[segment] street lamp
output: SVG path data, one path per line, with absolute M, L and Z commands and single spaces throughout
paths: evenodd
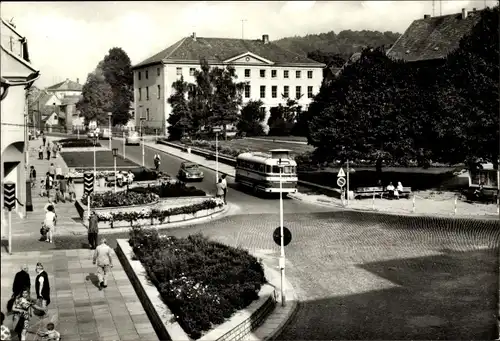
M 117 174 L 116 159 L 118 152 L 118 148 L 113 148 L 112 150 L 114 161 L 114 191 L 116 194 L 117 190 Z
M 93 139 L 94 151 L 93 149 L 94 165 L 94 190 L 95 192 L 96 184 L 96 146 L 98 139 L 98 138 L 94 132 L 92 139 Z
M 281 274 L 281 290 L 282 306 L 285 306 L 284 281 L 285 283 L 285 255 L 284 238 L 284 234 L 283 201 L 283 190 L 282 181 L 283 165 L 280 157 L 278 164 L 279 169 L 279 173 L 280 193 L 279 191 L 280 199 L 279 203 L 280 205 L 280 261 L 279 259 Z
M 79 117 L 80 113 L 81 112 L 77 111 L 77 139 L 81 138 L 80 137 L 80 131 L 79 127 L 80 127 L 79 123 L 80 123 Z
M 111 126 L 111 122 L 112 112 L 108 112 L 109 131 L 109 149 L 112 149 L 112 139 Z
M 145 167 L 145 157 L 144 142 L 143 131 L 142 129 L 143 123 L 145 119 L 144 117 L 140 117 L 140 132 L 141 136 L 142 150 L 142 166 Z
M 218 133 L 220 132 L 220 128 L 218 127 L 214 127 L 213 130 L 216 134 L 216 182 L 217 184 L 219 179 L 218 174 Z

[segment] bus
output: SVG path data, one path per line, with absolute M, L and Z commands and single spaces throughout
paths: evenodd
M 296 172 L 297 164 L 289 155 L 290 150 L 284 149 L 274 149 L 269 151 L 271 153 L 253 152 L 242 153 L 236 157 L 236 166 L 235 183 L 251 188 L 255 194 L 262 193 L 280 193 L 280 167 L 282 170 L 281 176 L 282 182 L 282 189 L 281 193 L 296 193 L 298 177 Z

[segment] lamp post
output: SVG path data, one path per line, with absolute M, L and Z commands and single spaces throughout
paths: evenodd
M 111 122 L 112 112 L 108 112 L 109 131 L 109 149 L 112 149 L 112 139 L 111 126 Z
M 213 130 L 216 134 L 216 168 L 216 182 L 217 184 L 219 179 L 218 174 L 218 168 L 219 170 L 218 163 L 218 133 L 220 132 L 220 128 L 218 127 L 214 127 Z
M 144 117 L 140 117 L 140 132 L 141 136 L 142 150 L 142 166 L 145 167 L 145 155 L 144 144 L 143 129 L 142 131 L 143 122 L 145 119 Z
M 280 199 L 280 256 L 280 261 L 279 259 L 281 274 L 281 290 L 282 306 L 285 306 L 286 301 L 284 292 L 285 272 L 285 254 L 284 239 L 283 204 L 283 193 L 282 180 L 283 166 L 281 162 L 281 157 L 278 164 L 279 169 L 279 173 L 280 193 L 279 191 Z
M 116 160 L 118 152 L 118 148 L 113 148 L 112 150 L 114 161 L 114 191 L 116 194 L 117 190 L 117 173 Z
M 80 137 L 80 131 L 79 127 L 80 127 L 79 123 L 80 123 L 79 117 L 80 113 L 81 112 L 77 111 L 77 139 L 81 138 Z
M 94 190 L 96 187 L 96 153 L 96 146 L 98 138 L 94 133 L 93 137 L 93 141 L 94 149 L 93 153 L 94 169 Z

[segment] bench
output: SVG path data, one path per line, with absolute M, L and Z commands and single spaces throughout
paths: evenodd
M 376 197 L 385 198 L 393 198 L 394 195 L 392 191 L 387 191 L 384 187 L 379 186 L 375 187 L 359 187 L 354 191 L 354 195 L 355 199 L 358 199 L 366 197 L 373 197 L 374 193 Z M 403 190 L 399 192 L 399 198 L 409 198 L 412 192 L 411 187 L 403 187 Z

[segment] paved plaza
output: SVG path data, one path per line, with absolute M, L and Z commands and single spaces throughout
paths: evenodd
M 12 284 L 15 274 L 19 271 L 22 264 L 29 264 L 32 287 L 31 293 L 34 297 L 34 281 L 36 277 L 34 269 L 37 262 L 41 262 L 48 274 L 51 287 L 51 303 L 46 317 L 40 318 L 34 315 L 30 322 L 30 332 L 27 340 L 36 340 L 35 333 L 45 327 L 47 322 L 54 322 L 64 341 L 108 340 L 129 341 L 141 340 L 148 341 L 159 340 L 129 280 L 118 259 L 114 256 L 114 264 L 108 282 L 108 287 L 100 292 L 97 286 L 96 266 L 92 264 L 91 250 L 79 249 L 81 250 L 61 250 L 22 252 L 11 255 L 2 251 L 1 276 L 1 307 L 5 307 L 11 296 Z M 6 318 L 6 325 L 12 328 L 12 314 Z

